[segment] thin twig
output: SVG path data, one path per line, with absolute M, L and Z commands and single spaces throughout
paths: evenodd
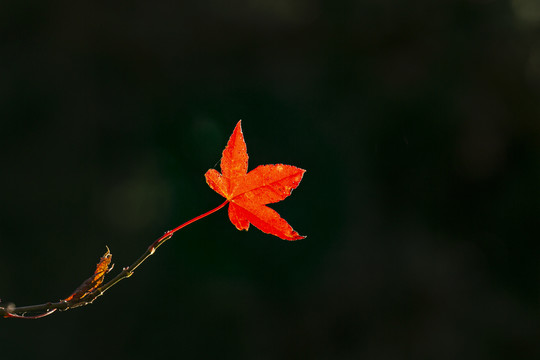
M 145 252 L 134 262 L 129 266 L 125 268 L 111 280 L 96 289 L 82 299 L 76 299 L 69 301 L 63 300 L 56 302 L 52 302 L 36 305 L 17 307 L 11 304 L 6 307 L 0 307 L 0 317 L 13 318 L 35 319 L 45 317 L 57 311 L 62 311 L 90 304 L 97 298 L 103 295 L 109 289 L 122 280 L 130 277 L 138 267 L 152 255 L 154 254 L 157 249 L 174 235 L 174 233 L 186 226 L 219 210 L 227 204 L 227 200 L 217 207 L 182 224 L 172 230 L 166 232 L 149 246 Z M 38 314 L 36 315 L 25 315 L 27 314 Z

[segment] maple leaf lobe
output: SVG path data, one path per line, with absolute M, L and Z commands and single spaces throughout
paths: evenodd
M 261 165 L 250 171 L 236 187 L 232 197 L 235 198 L 242 195 L 249 197 L 256 198 L 256 201 L 262 204 L 274 203 L 282 200 L 289 196 L 293 190 L 297 187 L 302 179 L 305 170 L 289 165 L 277 164 L 275 165 Z
M 248 219 L 242 214 L 242 208 L 240 207 L 234 203 L 230 203 L 229 205 L 228 212 L 229 218 L 235 227 L 239 230 L 243 230 L 247 231 L 249 228 L 250 223 Z
M 247 173 L 248 165 L 248 159 L 247 148 L 245 143 L 241 126 L 241 119 L 237 124 L 222 154 L 221 163 L 221 168 L 223 175 L 227 178 L 234 178 L 242 176 Z
M 207 184 L 215 191 L 224 197 L 228 200 L 230 200 L 229 191 L 229 180 L 221 175 L 216 169 L 210 169 L 206 172 L 205 176 Z

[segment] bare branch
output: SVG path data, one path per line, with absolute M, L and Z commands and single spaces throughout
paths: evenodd
M 101 296 L 109 289 L 122 280 L 130 277 L 138 267 L 152 255 L 153 255 L 158 248 L 173 236 L 175 232 L 192 223 L 217 211 L 227 204 L 228 200 L 217 207 L 188 221 L 172 230 L 166 232 L 149 246 L 145 252 L 134 262 L 130 266 L 126 267 L 112 279 L 103 285 L 102 284 L 105 274 L 112 270 L 112 265 L 109 269 L 109 265 L 112 255 L 107 247 L 107 251 L 98 264 L 93 276 L 86 280 L 76 289 L 74 293 L 67 298 L 63 300 L 36 305 L 17 307 L 12 303 L 0 308 L 0 317 L 8 318 L 29 319 L 38 319 L 49 315 L 57 311 L 63 311 L 91 304 L 96 299 Z

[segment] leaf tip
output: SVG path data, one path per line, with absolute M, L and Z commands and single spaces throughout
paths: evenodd
M 282 237 L 280 237 L 284 240 L 290 241 L 294 241 L 301 240 L 307 238 L 307 236 L 302 236 L 295 232 L 292 236 L 284 238 Z
M 235 126 L 235 129 L 232 131 L 240 130 L 238 131 L 242 132 L 242 125 L 241 127 L 242 120 L 240 119 Z

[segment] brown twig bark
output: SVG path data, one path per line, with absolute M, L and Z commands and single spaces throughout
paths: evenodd
M 74 297 L 69 300 L 63 300 L 36 305 L 16 307 L 13 303 L 0 308 L 0 318 L 37 319 L 50 315 L 57 311 L 63 311 L 91 304 L 96 299 L 101 296 L 109 289 L 122 280 L 130 277 L 138 267 L 152 255 L 153 255 L 158 248 L 173 236 L 175 232 L 192 223 L 217 211 L 225 206 L 228 202 L 228 200 L 217 207 L 184 223 L 172 230 L 166 232 L 149 246 L 145 252 L 134 262 L 130 266 L 126 267 L 111 280 L 87 293 L 82 297 Z

